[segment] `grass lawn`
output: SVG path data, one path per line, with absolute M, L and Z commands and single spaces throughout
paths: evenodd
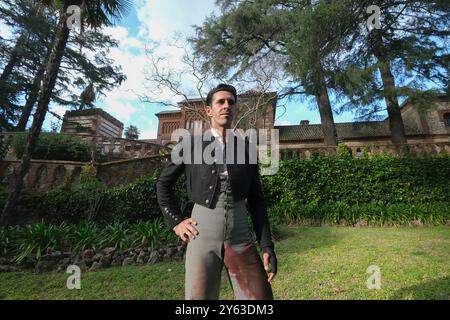
M 283 226 L 280 229 L 282 238 L 276 245 L 279 264 L 279 273 L 273 283 L 275 299 L 450 299 L 450 228 L 445 226 L 406 228 L 297 227 Z M 110 268 L 104 271 L 83 273 L 81 279 L 81 290 L 68 290 L 65 282 L 70 274 L 58 273 L 35 274 L 31 273 L 0 273 L 0 299 L 184 299 L 184 264 L 180 261 L 139 267 Z M 381 289 L 367 289 L 367 280 L 371 274 L 365 272 L 370 265 L 377 265 L 381 271 Z M 222 279 L 221 299 L 233 299 L 233 294 L 224 272 Z

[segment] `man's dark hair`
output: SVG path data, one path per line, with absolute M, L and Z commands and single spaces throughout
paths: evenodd
M 216 92 L 223 91 L 227 91 L 233 94 L 236 102 L 237 100 L 237 95 L 236 90 L 233 86 L 225 84 L 219 84 L 218 86 L 209 91 L 208 96 L 207 94 L 206 102 L 208 106 L 211 106 L 213 96 Z

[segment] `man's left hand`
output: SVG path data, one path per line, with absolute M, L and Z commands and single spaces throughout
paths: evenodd
M 264 267 L 266 271 L 268 274 L 268 282 L 271 282 L 275 276 L 277 272 L 277 260 L 275 252 L 273 248 L 271 247 L 264 247 L 263 249 L 262 247 L 263 255 L 263 259 Z M 270 265 L 270 272 L 269 269 L 269 263 Z

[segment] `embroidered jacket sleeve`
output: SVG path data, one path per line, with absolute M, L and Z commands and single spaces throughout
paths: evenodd
M 254 171 L 250 192 L 248 196 L 247 201 L 249 211 L 256 235 L 257 240 L 261 248 L 269 246 L 274 248 L 274 244 L 272 239 L 269 221 L 267 213 L 267 208 L 264 197 L 262 192 L 262 188 L 260 178 L 259 169 L 258 165 L 252 166 Z
M 167 226 L 170 230 L 183 220 L 183 215 L 180 206 L 180 202 L 174 191 L 174 187 L 178 179 L 183 173 L 185 170 L 185 164 L 183 163 L 177 164 L 170 161 L 162 171 L 156 185 L 157 193 L 157 200 Z

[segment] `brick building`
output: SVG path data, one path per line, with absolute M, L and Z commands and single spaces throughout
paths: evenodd
M 164 145 L 172 145 L 176 142 L 171 140 L 171 136 L 174 130 L 182 128 L 192 132 L 196 129 L 200 128 L 205 130 L 210 127 L 210 121 L 205 112 L 205 102 L 201 99 L 190 99 L 179 103 L 179 109 L 171 111 L 162 111 L 155 114 L 158 118 L 158 129 L 156 143 Z M 261 128 L 270 129 L 274 127 L 274 122 L 276 111 L 276 93 L 266 93 L 264 94 L 253 91 L 238 96 L 238 105 L 237 112 L 233 119 L 233 126 L 239 122 L 237 127 L 245 130 L 249 128 Z
M 405 127 L 408 143 L 431 142 L 450 142 L 450 101 L 447 95 L 439 95 L 434 102 L 434 106 L 422 111 L 408 99 L 401 106 L 401 112 Z M 276 114 L 276 93 L 270 93 L 266 103 L 261 105 L 261 109 L 256 118 L 256 128 L 279 129 L 280 149 L 293 149 L 324 146 L 321 124 L 309 124 L 309 120 L 303 120 L 297 125 L 274 126 L 274 121 Z M 188 101 L 191 107 L 187 107 L 185 102 L 179 103 L 179 109 L 171 111 L 163 111 L 156 114 L 158 118 L 158 126 L 157 143 L 166 145 L 175 143 L 169 139 L 173 131 L 181 127 L 190 130 L 197 128 L 209 128 L 209 121 L 204 110 L 204 102 L 200 99 L 193 99 Z M 391 140 L 388 119 L 381 121 L 351 122 L 345 123 L 336 123 L 336 129 L 339 141 L 351 146 L 357 146 L 369 144 L 390 144 Z M 238 115 L 235 120 L 239 118 L 239 113 L 245 112 L 242 107 L 252 94 L 248 93 L 238 97 Z M 237 126 L 245 130 L 250 126 L 245 121 Z
M 92 109 L 68 111 L 64 114 L 64 120 L 60 133 L 73 133 L 89 135 L 97 135 L 109 137 L 115 137 L 120 138 L 122 135 L 124 126 L 122 122 L 118 120 L 100 108 L 96 108 Z

